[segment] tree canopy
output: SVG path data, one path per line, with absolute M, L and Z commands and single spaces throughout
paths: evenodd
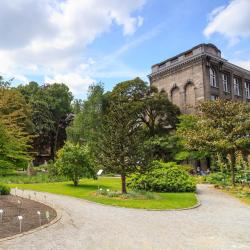
M 250 105 L 246 102 L 221 100 L 203 102 L 198 108 L 199 113 L 197 115 L 189 116 L 182 116 L 182 123 L 189 124 L 188 126 L 179 126 L 178 132 L 184 139 L 186 147 L 191 150 L 204 151 L 208 151 L 212 153 L 220 153 L 229 154 L 231 157 L 231 169 L 232 183 L 234 186 L 235 180 L 235 157 L 236 151 L 241 151 L 248 150 L 250 143 Z

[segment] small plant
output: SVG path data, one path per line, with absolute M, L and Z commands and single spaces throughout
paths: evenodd
M 0 184 L 0 195 L 9 195 L 10 193 L 10 187 L 4 184 Z
M 151 192 L 147 192 L 142 190 L 132 191 L 125 194 L 122 193 L 118 191 L 108 191 L 104 189 L 99 189 L 96 193 L 96 195 L 109 197 L 110 198 L 126 199 L 143 200 L 158 200 L 162 198 L 160 196 L 156 194 Z

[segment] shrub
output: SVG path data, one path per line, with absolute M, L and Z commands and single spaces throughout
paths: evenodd
M 191 192 L 195 191 L 196 187 L 195 179 L 191 176 L 179 165 L 174 162 L 165 163 L 157 161 L 152 161 L 151 167 L 149 171 L 143 174 L 137 173 L 132 175 L 128 180 L 128 186 L 133 189 L 138 190 L 142 190 L 162 192 Z
M 205 181 L 212 184 L 224 186 L 227 186 L 231 184 L 230 179 L 230 175 L 225 173 L 219 172 L 214 172 L 216 173 L 212 173 L 205 177 Z
M 66 177 L 60 176 L 49 176 L 48 174 L 44 173 L 39 173 L 35 176 L 29 176 L 25 174 L 17 173 L 15 174 L 9 175 L 0 177 L 0 182 L 5 183 L 11 184 L 12 183 L 19 184 L 38 183 L 44 183 L 55 182 L 59 182 L 66 181 L 67 179 Z
M 64 176 L 73 181 L 74 185 L 77 186 L 79 182 L 80 178 L 84 177 L 89 178 L 95 178 L 95 170 L 90 160 L 89 152 L 87 147 L 85 146 L 77 145 L 67 142 L 62 149 L 59 150 L 57 155 L 58 157 L 55 166 L 58 170 L 59 174 Z
M 194 166 L 190 165 L 181 165 L 182 168 L 190 174 L 193 175 L 195 174 L 195 170 Z
M 4 184 L 0 184 L 0 195 L 6 195 L 10 194 L 10 187 Z
M 98 195 L 105 196 L 110 198 L 127 199 L 147 200 L 157 200 L 162 199 L 159 195 L 159 194 L 154 193 L 145 191 L 143 190 L 132 191 L 128 193 L 124 194 L 120 192 L 116 191 L 108 191 L 104 189 L 103 190 L 99 190 L 95 193 Z

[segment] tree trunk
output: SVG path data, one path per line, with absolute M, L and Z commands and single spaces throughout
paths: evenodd
M 121 175 L 122 187 L 122 193 L 125 194 L 127 193 L 126 186 L 126 176 L 123 172 Z
M 53 161 L 54 161 L 55 157 L 55 137 L 54 133 L 51 133 L 50 138 L 50 156 Z
M 77 186 L 78 184 L 78 179 L 74 179 L 73 182 L 74 182 L 74 186 Z
M 211 161 L 210 157 L 206 157 L 206 161 L 207 169 L 211 170 Z
M 231 182 L 233 186 L 234 188 L 235 186 L 235 170 L 236 160 L 235 153 L 234 150 L 231 154 Z

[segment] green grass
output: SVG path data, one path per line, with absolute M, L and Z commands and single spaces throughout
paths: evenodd
M 121 186 L 121 182 L 119 178 L 111 178 L 103 177 L 98 180 L 84 179 L 80 181 L 79 186 L 75 187 L 71 182 L 43 183 L 35 184 L 10 184 L 11 188 L 17 187 L 21 189 L 26 189 L 39 191 L 65 195 L 76 197 L 103 204 L 131 208 L 158 209 L 174 209 L 187 208 L 193 206 L 198 202 L 194 193 L 157 193 L 157 196 L 160 196 L 160 199 L 144 199 L 146 200 L 129 198 L 127 199 L 122 199 L 104 196 L 99 196 L 95 195 L 98 188 L 107 189 L 114 191 L 120 190 Z

